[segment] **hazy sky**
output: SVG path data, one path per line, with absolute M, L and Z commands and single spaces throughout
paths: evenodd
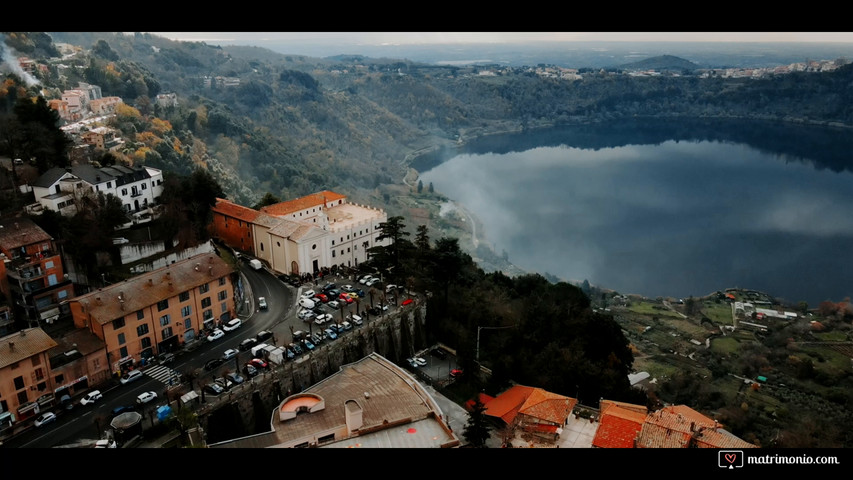
M 308 41 L 375 45 L 390 44 L 394 45 L 426 43 L 436 44 L 459 43 L 510 43 L 544 41 L 667 41 L 688 42 L 692 41 L 709 42 L 853 42 L 853 32 L 630 32 L 150 32 L 174 40 L 199 41 L 215 44 L 241 44 L 250 45 L 272 41 L 281 42 L 290 41 L 304 43 Z

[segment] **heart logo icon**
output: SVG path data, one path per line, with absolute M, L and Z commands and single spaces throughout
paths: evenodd
M 733 464 L 736 460 L 736 454 L 725 454 L 724 458 L 731 464 Z

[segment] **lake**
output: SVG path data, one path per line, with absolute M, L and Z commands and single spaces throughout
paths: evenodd
M 412 166 L 422 172 L 421 179 L 480 219 L 486 231 L 477 234 L 525 271 L 553 274 L 562 279 L 588 282 L 623 293 L 676 297 L 701 296 L 731 287 L 755 289 L 792 303 L 807 301 L 812 308 L 825 300 L 839 301 L 853 294 L 853 179 L 851 175 L 853 135 L 847 130 L 750 122 L 694 122 L 634 121 L 570 127 L 484 139 L 457 151 L 441 151 L 417 160 Z

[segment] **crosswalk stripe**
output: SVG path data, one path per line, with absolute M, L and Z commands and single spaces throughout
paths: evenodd
M 155 379 L 165 384 L 169 384 L 169 380 L 177 381 L 180 377 L 180 373 L 168 367 L 160 365 L 162 366 L 154 366 L 147 369 L 145 373 Z

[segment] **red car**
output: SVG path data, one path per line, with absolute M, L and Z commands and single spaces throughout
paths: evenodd
M 328 302 L 330 300 L 329 299 L 325 294 L 321 293 L 316 293 L 313 298 L 317 299 L 324 303 Z
M 254 359 L 250 360 L 249 364 L 257 368 L 261 368 L 266 369 L 269 367 L 269 364 L 265 361 L 261 359 L 257 358 L 252 358 Z
M 450 371 L 450 376 L 454 377 L 458 377 L 462 375 L 463 374 L 463 370 L 461 369 L 454 369 Z
M 400 304 L 404 306 L 413 303 L 413 299 L 406 299 Z
M 348 304 L 352 304 L 354 300 L 350 297 L 348 293 L 342 292 L 339 296 L 340 301 L 344 301 Z

